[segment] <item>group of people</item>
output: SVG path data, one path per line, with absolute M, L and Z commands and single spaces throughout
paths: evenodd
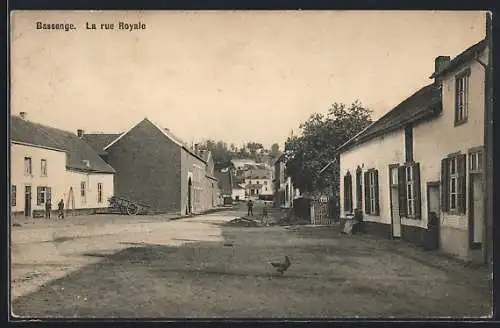
M 265 203 L 262 214 L 262 219 L 267 226 L 268 224 L 268 218 L 269 220 L 268 213 L 269 211 L 267 203 Z M 247 203 L 248 212 L 247 215 L 249 216 L 253 216 L 253 203 L 252 199 L 249 199 Z
M 45 203 L 45 218 L 49 219 L 51 216 L 52 204 L 50 199 L 47 199 Z M 64 202 L 62 198 L 58 204 L 58 213 L 57 217 L 59 218 L 63 218 L 64 220 Z

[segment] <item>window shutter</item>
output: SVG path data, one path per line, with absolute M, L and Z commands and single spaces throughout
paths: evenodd
M 441 161 L 441 208 L 443 212 L 448 212 L 449 208 L 449 191 L 448 193 L 449 185 L 449 160 L 446 158 Z
M 47 200 L 51 200 L 50 201 L 52 200 L 51 195 L 51 187 L 48 187 L 46 188 L 47 192 L 46 190 L 47 195 L 46 196 Z
M 364 190 L 365 196 L 364 194 L 365 204 L 365 212 L 366 214 L 370 214 L 370 209 L 369 190 L 369 174 L 370 173 L 366 172 L 364 174 Z
M 398 169 L 398 184 L 399 206 L 399 213 L 400 217 L 406 217 L 407 215 L 407 199 L 406 178 L 406 167 L 404 166 L 399 166 Z
M 349 173 L 347 177 L 348 191 L 348 209 L 351 213 L 353 209 L 353 205 L 352 188 L 352 177 Z
M 345 175 L 344 178 L 344 211 L 347 212 L 349 211 L 348 206 L 348 190 L 347 179 L 347 175 Z
M 362 188 L 362 183 L 361 178 L 362 176 L 361 169 L 358 168 L 356 175 L 356 187 L 357 195 L 356 202 L 358 210 L 362 211 L 362 193 L 363 195 Z
M 458 180 L 457 197 L 458 209 L 460 213 L 466 213 L 466 155 L 464 154 L 457 157 Z
M 420 170 L 419 163 L 415 163 L 413 166 L 413 171 L 414 185 L 413 183 L 415 196 L 414 195 L 415 216 L 418 220 L 419 219 L 421 218 L 421 195 L 420 174 Z
M 375 212 L 374 214 L 378 216 L 380 212 L 379 201 L 379 191 L 378 174 L 378 170 L 376 170 L 373 172 L 374 176 L 374 185 L 375 203 Z

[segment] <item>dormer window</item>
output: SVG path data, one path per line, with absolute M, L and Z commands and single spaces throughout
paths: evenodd
M 90 164 L 89 160 L 82 160 L 83 165 L 87 168 L 90 168 Z
M 455 85 L 456 86 L 455 91 L 455 125 L 459 125 L 465 123 L 468 117 L 469 92 L 469 82 L 470 70 L 465 70 L 467 71 L 460 73 L 462 74 L 457 75 Z

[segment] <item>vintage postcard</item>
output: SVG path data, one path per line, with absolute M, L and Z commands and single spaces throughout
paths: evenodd
M 492 71 L 491 15 L 481 11 L 12 11 L 10 17 L 10 149 L 11 319 L 50 318 L 382 318 L 490 317 L 492 313 Z

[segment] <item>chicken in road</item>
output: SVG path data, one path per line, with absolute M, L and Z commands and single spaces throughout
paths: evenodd
M 278 273 L 282 274 L 291 266 L 291 262 L 288 256 L 285 256 L 285 258 L 284 262 L 270 262 L 271 265 L 276 269 Z

